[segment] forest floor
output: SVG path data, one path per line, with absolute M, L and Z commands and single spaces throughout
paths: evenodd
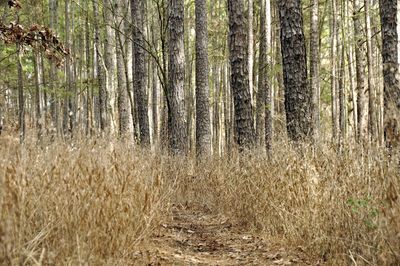
M 295 250 L 289 251 L 276 245 L 272 245 L 256 235 L 245 234 L 241 231 L 241 227 L 231 223 L 223 216 L 211 214 L 211 212 L 204 208 L 190 207 L 186 208 L 182 207 L 175 207 L 173 211 L 173 216 L 171 221 L 161 224 L 158 232 L 154 234 L 149 245 L 143 250 L 137 254 L 138 262 L 144 262 L 148 265 L 316 265 L 316 262 L 311 262 L 305 253 L 299 248 Z

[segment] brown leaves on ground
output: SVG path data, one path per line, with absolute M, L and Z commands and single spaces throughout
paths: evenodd
M 173 210 L 173 220 L 160 226 L 159 232 L 152 239 L 150 245 L 145 250 L 138 253 L 137 256 L 139 261 L 150 265 L 309 265 L 314 264 L 309 261 L 305 253 L 300 249 L 291 251 L 274 246 L 257 236 L 241 232 L 241 228 L 231 223 L 224 217 L 211 214 L 207 210 L 196 208 L 181 208 L 175 207 Z

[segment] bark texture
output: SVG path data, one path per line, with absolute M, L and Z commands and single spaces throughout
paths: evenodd
M 58 124 L 58 106 L 57 102 L 55 85 L 56 81 L 56 68 L 54 63 L 50 60 L 49 62 L 50 66 L 49 76 L 50 100 L 49 98 L 50 106 L 50 111 L 52 123 L 52 128 L 54 131 L 58 132 L 59 129 Z M 57 29 L 58 19 L 57 13 L 58 5 L 56 0 L 50 0 L 49 2 L 50 20 L 50 28 L 55 31 Z
M 283 71 L 285 91 L 285 102 L 287 130 L 289 138 L 294 141 L 300 141 L 308 139 L 312 134 L 313 127 L 312 110 L 313 112 L 312 103 L 313 94 L 307 84 L 307 63 L 305 39 L 303 29 L 303 19 L 301 9 L 301 0 L 287 0 L 278 2 L 279 13 L 281 29 L 281 44 L 283 67 Z
M 210 102 L 209 97 L 208 74 L 209 70 L 208 53 L 207 51 L 208 47 L 207 20 L 207 13 L 206 0 L 196 0 L 195 3 L 196 27 L 196 145 L 197 153 L 203 155 L 211 153 L 211 139 L 210 116 Z
M 377 115 L 376 117 L 375 98 L 376 90 L 374 82 L 373 56 L 372 39 L 371 21 L 370 14 L 370 0 L 364 0 L 364 5 L 365 13 L 364 11 L 365 19 L 366 42 L 367 46 L 367 56 L 368 78 L 368 97 L 369 107 L 368 111 L 369 115 L 369 123 L 368 125 L 370 138 L 373 142 L 377 140 L 378 123 Z
M 380 0 L 380 7 L 381 21 L 383 45 L 382 46 L 383 70 L 384 80 L 384 129 L 386 146 L 397 153 L 400 145 L 400 94 L 399 71 L 399 35 L 398 31 L 399 25 L 398 16 L 400 0 Z
M 314 107 L 313 114 L 315 128 L 314 129 L 314 134 L 317 139 L 319 134 L 320 128 L 320 117 L 319 113 L 320 101 L 320 91 L 319 68 L 320 53 L 319 40 L 320 36 L 319 29 L 319 0 L 312 0 L 311 14 L 310 27 L 310 81 L 311 89 L 313 92 L 313 103 Z
M 273 129 L 272 125 L 273 107 L 273 100 L 271 87 L 268 82 L 268 76 L 270 64 L 271 64 L 270 59 L 269 52 L 271 48 L 271 11 L 270 0 L 260 0 L 261 4 L 260 5 L 261 9 L 260 16 L 260 31 L 259 66 L 258 86 L 257 105 L 257 116 L 256 131 L 259 144 L 263 147 L 265 146 L 267 151 L 271 150 Z
M 358 117 L 357 119 L 358 123 L 357 128 L 358 134 L 358 138 L 361 140 L 366 138 L 368 133 L 368 113 L 367 90 L 365 74 L 366 62 L 366 53 L 365 40 L 363 36 L 363 30 L 361 22 L 362 15 L 360 11 L 361 7 L 360 0 L 353 0 L 353 9 L 354 11 L 353 18 L 355 37 L 355 46 L 356 64 L 357 94 L 357 105 Z
M 18 103 L 19 107 L 18 111 L 19 125 L 19 131 L 20 143 L 23 143 L 25 139 L 25 130 L 26 126 L 25 121 L 25 106 L 23 82 L 23 71 L 21 59 L 22 54 L 21 51 L 21 46 L 18 42 L 17 45 L 17 50 L 18 60 L 17 64 L 18 76 Z
M 228 0 L 229 30 L 229 55 L 231 70 L 231 89 L 233 94 L 235 117 L 235 138 L 240 150 L 251 148 L 255 145 L 255 134 L 252 111 L 250 91 L 248 77 L 248 39 L 246 25 L 246 19 L 244 13 L 243 0 Z
M 123 33 L 125 29 L 124 24 L 125 10 L 127 5 L 124 0 L 117 4 L 116 9 L 116 45 L 117 67 L 118 93 L 117 99 L 119 119 L 118 120 L 119 133 L 120 137 L 126 137 L 129 131 L 129 124 L 130 120 L 129 111 L 128 88 L 127 83 L 127 76 L 125 70 L 125 63 L 124 54 L 126 41 Z
M 106 71 L 105 74 L 106 82 L 102 85 L 106 85 L 104 86 L 102 95 L 105 102 L 102 102 L 105 113 L 104 116 L 105 121 L 104 128 L 111 130 L 112 133 L 115 128 L 114 121 L 115 115 L 115 107 L 116 95 L 115 86 L 116 82 L 115 77 L 116 63 L 115 42 L 114 44 L 115 36 L 113 27 L 112 22 L 114 18 L 112 13 L 114 9 L 113 3 L 109 0 L 103 0 L 103 12 L 104 20 L 106 24 L 106 33 L 104 41 L 104 62 Z
M 147 72 L 145 60 L 145 50 L 143 49 L 145 45 L 144 40 L 145 27 L 144 23 L 145 19 L 144 18 L 145 14 L 144 1 L 138 0 L 132 0 L 131 3 L 132 18 L 133 24 L 133 38 L 134 40 L 133 44 L 134 64 L 133 63 L 134 71 L 134 83 L 135 103 L 137 107 L 139 127 L 139 131 L 140 143 L 145 146 L 150 145 L 150 131 L 149 127 L 148 104 L 148 99 L 146 89 Z
M 168 117 L 169 139 L 170 149 L 173 154 L 181 154 L 185 153 L 187 148 L 186 113 L 184 88 L 185 66 L 184 43 L 184 0 L 170 0 L 169 11 L 169 31 L 170 35 L 169 48 L 169 73 L 168 102 Z

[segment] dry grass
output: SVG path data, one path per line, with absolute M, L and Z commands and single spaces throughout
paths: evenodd
M 124 264 L 123 261 L 128 261 L 141 241 L 146 239 L 163 215 L 163 210 L 167 210 L 171 191 L 163 182 L 162 163 L 159 157 L 143 155 L 121 144 L 107 145 L 106 141 L 80 143 L 80 147 L 59 143 L 43 148 L 28 145 L 20 147 L 14 143 L 0 144 L 0 174 L 1 178 L 0 191 L 0 264 L 13 265 L 51 263 L 75 265 L 84 263 L 95 264 Z
M 39 264 L 43 263 L 72 264 L 86 263 L 95 264 L 125 264 L 133 260 L 132 255 L 148 238 L 162 220 L 168 218 L 170 203 L 185 204 L 202 204 L 215 212 L 225 214 L 233 221 L 243 225 L 243 230 L 255 230 L 271 241 L 288 248 L 300 247 L 310 254 L 329 264 L 347 264 L 353 262 L 360 264 L 385 265 L 400 263 L 400 177 L 397 167 L 388 163 L 381 151 L 377 150 L 361 155 L 361 151 L 351 151 L 338 155 L 327 147 L 314 151 L 307 149 L 301 155 L 282 143 L 270 159 L 263 155 L 232 156 L 218 159 L 214 158 L 195 164 L 192 159 L 175 158 L 138 150 L 126 145 L 104 141 L 88 141 L 73 145 L 58 143 L 42 148 L 31 145 L 19 146 L 12 141 L 2 138 L 0 149 L 0 264 Z
M 191 189 L 198 192 L 192 195 L 199 195 L 196 200 L 230 217 L 248 229 L 260 232 L 267 238 L 285 247 L 300 248 L 321 261 L 333 265 L 343 265 L 355 263 L 359 265 L 400 265 L 400 175 L 397 167 L 388 163 L 382 151 L 375 150 L 363 155 L 361 151 L 350 151 L 339 156 L 332 150 L 325 147 L 317 151 L 307 149 L 300 154 L 282 143 L 271 157 L 261 156 L 249 156 L 216 161 L 200 168 L 208 170 L 198 171 L 198 180 Z M 205 199 L 205 190 L 210 197 Z

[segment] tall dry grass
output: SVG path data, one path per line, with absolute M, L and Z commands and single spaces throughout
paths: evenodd
M 60 142 L 41 147 L 31 144 L 20 146 L 14 141 L 2 140 L 0 151 L 0 265 L 68 264 L 75 265 L 88 263 L 92 265 L 105 264 L 122 265 L 132 260 L 138 244 L 147 238 L 158 224 L 168 207 L 171 190 L 164 183 L 162 160 L 156 156 L 143 154 L 121 144 L 102 141 L 90 141 L 77 143 L 73 145 Z
M 273 152 L 271 156 L 255 155 L 210 161 L 198 168 L 197 180 L 190 189 L 193 195 L 197 195 L 196 201 L 210 207 L 215 211 L 223 213 L 246 228 L 260 233 L 267 238 L 289 248 L 300 248 L 320 261 L 332 265 L 400 265 L 400 173 L 397 165 L 389 163 L 383 151 L 378 149 L 368 151 L 352 150 L 340 154 L 326 146 L 316 150 L 305 148 L 300 153 L 282 142 Z
M 239 156 L 235 154 L 221 158 L 212 157 L 196 163 L 192 158 L 174 158 L 158 153 L 142 151 L 125 144 L 103 140 L 84 141 L 71 144 L 59 142 L 40 147 L 27 144 L 21 147 L 16 142 L 2 138 L 0 148 L 0 264 L 52 264 L 124 264 L 133 263 L 138 246 L 145 242 L 163 220 L 168 219 L 170 204 L 195 204 L 205 206 L 214 212 L 223 214 L 246 230 L 251 230 L 261 234 L 267 239 L 288 248 L 300 248 L 309 254 L 328 264 L 337 265 L 350 263 L 380 265 L 395 265 L 400 263 L 400 178 L 397 165 L 389 163 L 381 150 L 360 151 L 356 150 L 346 151 L 339 155 L 332 149 L 324 147 L 315 150 L 303 149 L 301 153 L 294 150 L 284 143 L 277 145 L 270 158 L 259 152 Z

